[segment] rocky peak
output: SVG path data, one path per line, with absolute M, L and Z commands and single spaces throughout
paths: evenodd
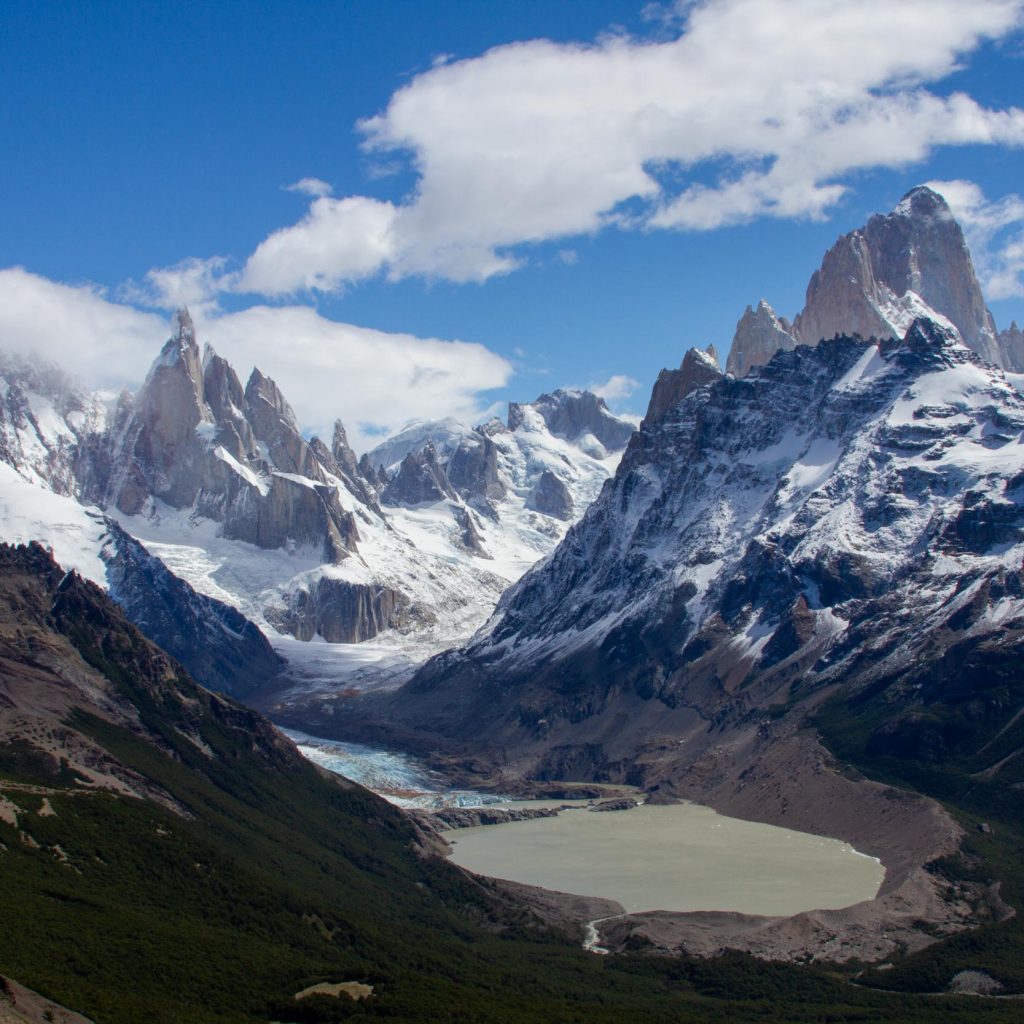
M 1024 331 L 1017 325 L 1016 321 L 1012 321 L 1010 327 L 999 333 L 999 344 L 1004 360 L 1004 366 L 1016 372 L 1024 372 Z
M 508 430 L 522 429 L 526 423 L 529 409 L 539 415 L 552 435 L 574 443 L 584 441 L 589 434 L 609 453 L 624 449 L 635 429 L 632 424 L 613 415 L 603 399 L 591 392 L 569 389 L 559 389 L 550 394 L 546 393 L 530 404 L 509 403 Z
M 354 452 L 350 447 L 345 429 L 340 419 L 336 419 L 334 423 L 331 450 L 333 456 L 337 463 L 349 474 L 354 476 L 358 474 L 358 464 Z
M 134 404 L 115 441 L 112 465 L 109 497 L 121 511 L 131 515 L 142 510 L 151 494 L 175 507 L 186 507 L 194 501 L 199 489 L 196 467 L 207 439 L 206 428 L 212 431 L 214 418 L 204 398 L 203 368 L 191 319 L 185 309 L 176 313 L 174 331 L 152 366 Z
M 298 432 L 297 422 L 293 411 L 274 380 L 264 375 L 259 369 L 254 367 L 245 389 L 245 399 L 251 411 L 256 410 L 257 418 L 271 422 L 263 408 L 267 405 L 277 419 L 294 432 Z
M 205 345 L 203 359 L 203 396 L 217 425 L 217 440 L 236 460 L 243 462 L 255 457 L 257 453 L 257 447 L 251 426 L 245 416 L 245 396 L 240 380 L 231 365 L 224 359 L 216 354 L 211 346 Z
M 572 519 L 574 507 L 571 495 L 565 483 L 549 469 L 545 469 L 541 474 L 530 496 L 528 504 L 531 509 L 564 521 Z
M 1024 346 L 1017 346 L 1009 331 L 997 336 L 991 314 L 987 310 L 963 233 L 944 197 L 924 185 L 910 190 L 889 214 L 872 216 L 866 225 L 839 238 L 826 254 L 808 283 L 805 305 L 791 325 L 762 300 L 756 310 L 748 309 L 738 324 L 726 368 L 737 377 L 745 376 L 753 366 L 765 364 L 775 351 L 792 349 L 797 344 L 817 345 L 819 341 L 838 335 L 859 335 L 864 338 L 901 338 L 916 318 L 923 316 L 955 328 L 967 346 L 987 361 L 1009 368 L 1024 368 Z
M 454 489 L 467 500 L 477 498 L 487 501 L 502 499 L 508 491 L 498 472 L 498 448 L 490 436 L 475 431 L 472 435 L 463 437 L 449 455 L 445 470 L 449 481 Z
M 660 373 L 653 390 L 645 418 L 644 423 L 649 424 L 661 417 L 667 409 L 676 404 L 693 391 L 723 376 L 713 345 L 704 350 L 693 348 L 688 350 L 679 368 L 675 370 L 664 369 Z
M 388 483 L 382 495 L 383 503 L 393 505 L 409 505 L 446 500 L 458 500 L 439 461 L 433 443 L 429 440 L 421 450 L 408 453 L 401 464 L 398 472 Z
M 182 344 L 194 346 L 196 343 L 195 330 L 193 321 L 187 307 L 180 307 L 175 313 L 173 321 L 173 333 Z
M 960 336 L 955 330 L 926 318 L 917 318 L 911 325 L 902 339 L 885 339 L 880 343 L 879 350 L 883 358 L 891 356 L 892 360 L 915 376 L 977 359 L 964 345 Z
M 292 409 L 275 382 L 254 368 L 245 388 L 246 410 L 255 438 L 264 444 L 273 467 L 280 471 L 304 476 L 322 483 L 325 479 L 321 468 L 306 441 L 302 438 Z
M 727 372 L 743 378 L 753 367 L 766 364 L 776 351 L 792 349 L 796 344 L 792 326 L 785 318 L 779 317 L 766 300 L 761 299 L 755 309 L 748 305 L 737 325 L 727 362 Z
M 798 340 L 810 344 L 838 333 L 858 333 L 865 337 L 901 337 L 916 315 L 933 313 L 953 324 L 967 345 L 989 361 L 1001 363 L 992 317 L 986 308 L 963 233 L 944 198 L 929 188 L 921 185 L 907 193 L 889 215 L 874 215 L 864 227 L 841 237 L 824 258 L 821 269 L 810 279 L 805 309 L 794 321 Z

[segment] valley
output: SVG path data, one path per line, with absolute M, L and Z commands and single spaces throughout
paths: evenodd
M 44 967 L 49 930 L 65 936 L 79 915 L 39 909 L 78 904 L 98 885 L 110 900 L 88 942 L 95 951 L 105 928 L 128 943 L 127 909 L 100 869 L 118 861 L 117 829 L 129 834 L 126 892 L 145 892 L 147 836 L 188 833 L 154 868 L 178 894 L 201 891 L 221 909 L 255 895 L 237 922 L 266 981 L 238 1013 L 239 973 L 209 1020 L 274 1019 L 289 986 L 373 985 L 372 997 L 344 1014 L 416 1016 L 416 998 L 445 1002 L 453 990 L 492 1021 L 493 972 L 507 953 L 519 977 L 535 955 L 549 958 L 550 986 L 506 1019 L 561 1020 L 557 980 L 584 972 L 590 1019 L 664 1019 L 635 992 L 645 977 L 688 1018 L 724 977 L 751 992 L 781 976 L 831 1005 L 898 998 L 848 986 L 945 993 L 959 970 L 982 970 L 1006 995 L 1024 991 L 1019 872 L 1024 698 L 1024 397 L 1013 335 L 1000 335 L 983 302 L 961 231 L 939 195 L 920 187 L 829 251 L 793 324 L 764 304 L 741 319 L 725 373 L 712 349 L 693 349 L 659 377 L 641 423 L 618 417 L 588 390 L 556 389 L 473 427 L 453 419 L 416 422 L 357 457 L 339 420 L 330 443 L 306 434 L 275 382 L 255 368 L 246 383 L 207 345 L 183 308 L 139 392 L 104 401 L 42 363 L 6 359 L 0 421 L 0 533 L 9 567 L 0 743 L 4 847 L 32 899 L 4 904 L 32 940 L 0 970 L 107 1021 L 133 1020 L 161 999 L 154 986 L 123 1014 L 109 998 L 115 962 L 84 983 L 74 967 Z M 153 970 L 184 935 L 205 932 L 196 894 L 150 952 Z M 445 936 L 431 963 L 456 982 L 423 984 L 418 952 L 434 928 Z M 231 932 L 215 922 L 195 953 L 222 964 Z M 168 1020 L 209 999 L 219 983 L 214 969 Z M 605 970 L 630 997 L 600 1016 Z M 845 280 L 848 251 L 862 254 L 863 279 Z M 281 935 L 294 950 L 283 966 L 270 968 Z M 146 895 L 140 925 L 162 909 Z M 914 262 L 931 245 L 930 279 Z M 976 1013 L 999 1020 L 995 1002 Z

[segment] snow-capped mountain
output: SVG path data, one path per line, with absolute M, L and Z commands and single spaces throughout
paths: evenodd
M 447 500 L 456 513 L 460 503 L 465 507 L 456 521 L 471 533 L 463 543 L 478 556 L 495 562 L 495 570 L 511 580 L 552 549 L 568 527 L 593 500 L 614 470 L 636 426 L 611 414 L 601 398 L 586 392 L 562 389 L 531 403 L 511 403 L 506 423 L 494 419 L 473 429 L 452 419 L 414 423 L 365 455 L 361 463 L 387 482 L 380 491 L 383 508 L 396 523 L 408 523 L 420 502 Z
M 430 661 L 386 708 L 399 724 L 492 743 L 542 773 L 615 773 L 614 765 L 632 765 L 633 781 L 644 775 L 643 755 L 668 744 L 644 782 L 673 775 L 723 741 L 720 732 L 831 685 L 858 686 L 931 667 L 936 680 L 953 638 L 974 648 L 1024 622 L 1024 403 L 1019 380 L 979 360 L 948 327 L 917 319 L 902 339 L 877 343 L 846 337 L 782 353 L 741 381 L 719 374 L 647 420 L 628 447 L 615 478 L 553 554 L 506 592 L 491 619 L 468 646 Z
M 145 604 L 129 594 L 121 561 L 147 551 L 198 592 L 256 623 L 291 664 L 291 675 L 304 687 L 400 677 L 427 656 L 468 636 L 482 623 L 507 585 L 552 548 L 608 479 L 634 426 L 611 415 L 599 398 L 579 392 L 559 392 L 532 405 L 514 406 L 518 426 L 514 431 L 496 421 L 476 429 L 450 422 L 414 425 L 379 449 L 389 457 L 357 460 L 338 421 L 330 445 L 302 435 L 290 406 L 273 381 L 255 369 L 244 387 L 232 367 L 208 346 L 201 356 L 192 321 L 184 310 L 138 393 L 106 402 L 77 388 L 54 369 L 12 359 L 4 364 L 0 451 L 5 466 L 0 497 L 10 494 L 3 518 L 4 540 L 42 540 L 141 614 Z M 548 429 L 549 416 L 568 439 Z M 121 559 L 112 559 L 112 536 Z M 255 665 L 254 682 L 266 675 Z
M 963 233 L 944 198 L 924 185 L 909 191 L 889 215 L 874 215 L 865 226 L 842 236 L 828 252 L 808 284 L 804 309 L 790 323 L 762 299 L 756 308 L 748 307 L 737 325 L 726 368 L 737 377 L 745 376 L 752 367 L 765 364 L 777 350 L 790 350 L 798 344 L 816 345 L 820 339 L 842 334 L 874 338 L 902 337 L 915 318 L 924 317 L 955 330 L 965 345 L 986 360 L 1010 370 L 1024 371 L 1024 353 L 1015 324 L 999 334 L 985 303 Z

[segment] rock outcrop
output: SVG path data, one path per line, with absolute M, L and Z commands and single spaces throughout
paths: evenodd
M 322 574 L 310 585 L 299 585 L 287 592 L 283 605 L 268 607 L 266 616 L 278 630 L 305 641 L 318 637 L 330 643 L 355 644 L 371 638 L 386 630 L 403 626 L 409 622 L 409 601 L 404 595 L 390 588 L 349 581 Z
M 515 431 L 523 426 L 528 409 L 532 410 L 542 418 L 549 431 L 555 436 L 574 443 L 587 450 L 593 449 L 593 444 L 586 439 L 593 438 L 607 453 L 621 450 L 627 443 L 634 430 L 633 426 L 612 414 L 603 399 L 588 391 L 560 389 L 550 394 L 543 394 L 530 404 L 510 403 L 507 424 L 509 430 Z
M 755 310 L 748 306 L 737 325 L 727 361 L 727 372 L 739 377 L 744 376 L 752 367 L 763 365 L 769 361 L 776 351 L 793 349 L 797 344 L 792 325 L 783 317 L 779 317 L 765 299 L 761 299 Z
M 553 473 L 549 470 L 545 469 L 541 474 L 530 496 L 528 504 L 532 508 L 542 513 L 564 521 L 571 519 L 573 514 L 573 505 L 571 496 L 565 484 Z
M 440 464 L 433 443 L 428 441 L 421 450 L 409 453 L 402 462 L 398 472 L 389 482 L 381 496 L 384 503 L 391 505 L 414 505 L 422 503 L 457 499 L 444 469 Z
M 175 509 L 192 509 L 199 515 L 223 523 L 223 536 L 268 548 L 312 548 L 327 561 L 340 562 L 356 549 L 358 534 L 353 515 L 342 507 L 338 495 L 313 447 L 301 435 L 293 412 L 275 382 L 255 369 L 244 390 L 230 365 L 207 346 L 201 361 L 193 324 L 186 310 L 176 315 L 175 328 L 135 399 L 124 401 L 104 442 L 91 441 L 91 449 L 106 453 L 92 460 L 82 475 L 84 497 L 132 516 L 147 511 L 155 498 Z
M 705 350 L 692 348 L 687 351 L 678 370 L 665 369 L 661 371 L 655 383 L 645 417 L 644 423 L 649 424 L 660 418 L 670 408 L 675 405 L 693 391 L 720 378 L 723 374 L 716 358 L 712 345 Z
M 820 340 L 839 335 L 858 335 L 864 338 L 902 337 L 915 317 L 924 316 L 953 327 L 968 348 L 995 365 L 1024 371 L 1024 352 L 1018 352 L 1012 336 L 998 335 L 984 300 L 963 233 L 945 200 L 928 187 L 920 186 L 909 191 L 890 214 L 873 216 L 864 227 L 843 235 L 827 253 L 808 284 L 804 308 L 790 324 L 762 300 L 755 312 L 749 308 L 738 324 L 726 368 L 736 376 L 744 376 L 755 366 L 764 364 L 775 351 L 791 349 L 797 344 L 816 345 Z
M 107 566 L 108 593 L 134 625 L 148 638 L 181 662 L 195 679 L 206 687 L 242 699 L 263 687 L 282 672 L 285 663 L 275 653 L 258 627 L 235 609 L 213 598 L 198 593 L 116 524 L 108 519 L 105 524 L 108 540 L 102 556 Z
M 1016 321 L 1012 321 L 1010 327 L 999 333 L 999 344 L 1004 357 L 1006 366 L 1016 372 L 1024 373 L 1024 331 L 1017 325 Z
M 475 436 L 463 437 L 448 456 L 445 468 L 447 479 L 456 492 L 464 499 L 475 504 L 487 504 L 502 500 L 508 492 L 508 487 L 501 477 L 498 466 L 498 448 L 492 438 L 476 430 Z
M 35 481 L 59 494 L 72 495 L 77 491 L 77 468 L 81 438 L 103 430 L 107 412 L 98 399 L 76 385 L 57 367 L 32 358 L 24 358 L 0 352 L 0 461 L 17 468 L 25 478 Z

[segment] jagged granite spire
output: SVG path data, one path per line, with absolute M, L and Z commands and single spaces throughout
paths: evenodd
M 173 320 L 173 332 L 175 337 L 184 344 L 195 345 L 195 330 L 193 321 L 188 308 L 183 306 L 176 310 Z
M 649 425 L 662 416 L 671 407 L 675 405 L 693 391 L 723 376 L 713 345 L 704 350 L 693 348 L 688 350 L 678 370 L 662 369 L 654 386 L 644 421 L 644 425 Z
M 991 314 L 986 307 L 964 235 L 944 197 L 925 185 L 910 190 L 889 214 L 873 215 L 865 226 L 840 237 L 827 253 L 808 284 L 804 308 L 791 323 L 777 316 L 763 299 L 755 311 L 749 308 L 738 324 L 726 368 L 736 376 L 744 376 L 755 366 L 765 364 L 777 350 L 790 350 L 798 344 L 815 345 L 838 334 L 881 338 L 902 337 L 916 317 L 923 316 L 954 327 L 966 345 L 987 361 L 1009 368 L 1024 368 L 1011 336 L 997 335 Z
M 727 361 L 727 372 L 743 378 L 753 367 L 766 364 L 776 351 L 793 349 L 797 343 L 792 326 L 785 318 L 779 317 L 763 297 L 754 310 L 749 305 L 738 323 Z

